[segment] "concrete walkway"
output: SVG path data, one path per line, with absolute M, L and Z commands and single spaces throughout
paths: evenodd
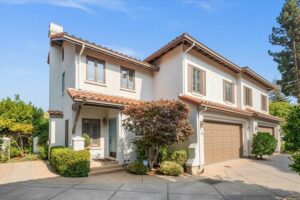
M 86 178 L 66 178 L 60 177 L 49 171 L 46 164 L 40 161 L 9 164 L 0 164 L 0 199 L 3 200 L 9 199 L 13 200 L 24 199 L 70 199 L 74 200 L 93 199 L 120 199 L 124 200 L 128 199 L 149 199 L 153 200 L 160 199 L 263 199 L 300 199 L 300 176 L 290 171 L 288 167 L 288 158 L 284 155 L 277 155 L 265 161 L 260 161 L 241 159 L 213 165 L 206 167 L 205 172 L 202 176 L 191 176 L 187 175 L 178 177 L 154 176 L 140 176 L 129 174 L 125 172 L 120 172 L 95 176 L 91 176 Z

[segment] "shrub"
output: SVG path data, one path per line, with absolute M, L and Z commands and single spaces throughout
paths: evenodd
M 47 160 L 48 158 L 48 145 L 43 145 L 38 147 L 39 153 L 39 157 L 44 160 Z
M 158 163 L 162 163 L 164 161 L 168 161 L 170 158 L 170 152 L 169 152 L 167 147 L 161 147 L 159 150 Z
M 298 105 L 299 106 L 294 106 L 287 116 L 286 118 L 286 122 L 283 128 L 285 134 L 283 138 L 283 139 L 285 142 L 285 150 L 288 151 L 295 152 L 300 150 L 300 106 Z
M 50 161 L 50 162 L 52 166 L 56 172 L 63 176 L 70 177 L 81 177 L 88 176 L 89 171 L 90 167 L 90 154 L 88 150 L 76 151 L 74 151 L 68 148 L 56 147 L 55 148 L 51 148 Z
M 272 155 L 274 152 L 276 148 L 277 141 L 276 140 L 273 136 L 266 132 L 258 132 L 255 136 L 254 134 L 252 145 L 252 152 L 256 157 L 260 155 L 260 159 L 262 159 L 262 156 L 265 155 Z
M 294 162 L 288 166 L 290 166 L 292 170 L 296 172 L 300 175 L 300 151 L 295 153 L 291 156 L 291 160 Z
M 83 135 L 82 133 L 82 137 L 86 140 L 84 140 L 84 147 L 89 147 L 90 145 L 90 138 L 88 134 L 84 133 Z
M 171 156 L 171 161 L 173 161 L 181 165 L 182 166 L 184 166 L 186 161 L 187 161 L 187 152 L 184 150 L 177 150 L 179 151 L 174 151 Z
M 142 162 L 143 160 L 147 160 L 147 156 L 146 149 L 147 149 L 146 145 L 143 140 L 138 140 L 138 139 L 133 142 L 135 150 L 136 156 L 136 158 L 138 162 Z
M 135 163 L 131 163 L 127 165 L 125 169 L 127 170 L 125 171 L 127 171 L 134 174 L 142 175 L 146 175 L 148 171 L 148 168 L 141 163 L 139 162 L 133 162 Z
M 10 152 L 10 158 L 12 158 L 16 157 L 20 155 L 20 151 L 19 148 L 12 146 L 11 145 Z
M 183 171 L 183 167 L 179 164 L 175 162 L 171 161 L 164 161 L 160 166 L 160 170 L 162 174 L 167 175 L 176 176 L 180 175 Z

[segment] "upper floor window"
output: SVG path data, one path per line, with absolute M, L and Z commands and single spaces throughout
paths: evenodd
M 229 102 L 234 103 L 234 97 L 235 99 L 234 90 L 234 84 L 230 82 L 224 80 L 223 83 L 223 97 L 225 102 Z
M 129 89 L 134 90 L 135 88 L 135 72 L 134 70 L 123 67 L 121 67 L 121 88 Z
M 205 71 L 199 69 L 192 66 L 189 66 L 189 79 L 188 77 L 189 83 L 189 88 L 190 92 L 195 93 L 202 94 L 200 95 L 205 95 L 206 91 L 205 92 L 206 86 L 206 75 Z
M 61 86 L 62 90 L 62 94 L 64 94 L 65 90 L 65 72 L 63 72 L 62 75 L 62 88 Z
M 263 95 L 261 95 L 261 110 L 266 111 L 267 111 L 267 96 Z
M 88 57 L 87 60 L 87 69 L 86 67 L 87 75 L 87 80 L 94 81 L 102 83 L 105 83 L 105 62 L 103 61 Z
M 252 89 L 248 88 L 249 87 L 244 86 L 244 105 L 252 106 Z

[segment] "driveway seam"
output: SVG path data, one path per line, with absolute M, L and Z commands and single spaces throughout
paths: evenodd
M 110 200 L 114 197 L 117 192 L 121 189 L 122 186 L 123 188 L 124 183 L 120 185 L 117 189 L 111 196 L 109 199 Z

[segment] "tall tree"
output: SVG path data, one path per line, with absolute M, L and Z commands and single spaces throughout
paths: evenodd
M 281 86 L 277 84 L 277 80 L 274 80 L 273 83 L 275 85 L 277 85 L 276 89 L 270 92 L 269 94 L 269 98 L 271 102 L 289 102 L 289 101 L 288 97 L 283 94 L 281 88 Z
M 298 104 L 300 104 L 300 0 L 286 0 L 286 1 L 279 16 L 277 17 L 277 21 L 280 27 L 273 27 L 272 32 L 269 38 L 271 44 L 280 46 L 284 49 L 278 52 L 269 51 L 269 55 L 273 56 L 273 60 L 278 63 L 278 69 L 282 75 L 282 79 L 277 82 L 281 85 L 283 93 L 288 96 L 295 96 L 298 100 Z

